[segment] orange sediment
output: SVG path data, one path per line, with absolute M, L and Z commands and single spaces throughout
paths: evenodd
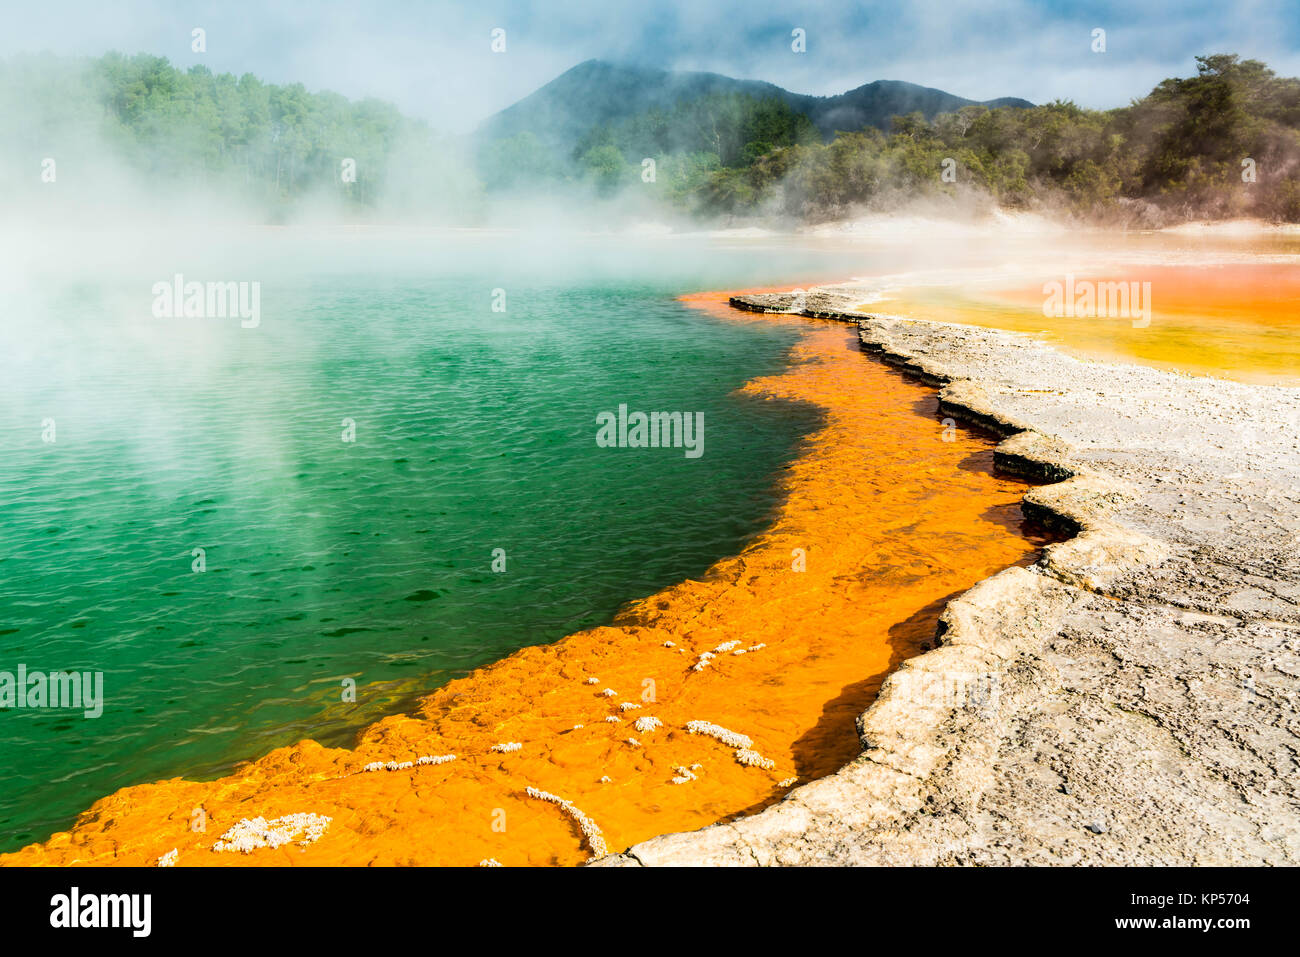
M 904 287 L 861 307 L 865 311 L 968 324 L 1028 333 L 1046 342 L 1087 357 L 1135 362 L 1197 374 L 1207 374 L 1248 382 L 1295 385 L 1300 382 L 1300 266 L 1269 263 L 1213 265 L 1133 265 L 1076 271 L 1075 282 L 1149 282 L 1151 320 L 1136 325 L 1126 318 L 1044 316 L 1044 282 L 1064 282 L 1064 275 L 1048 275 L 1012 288 L 972 284 Z
M 783 479 L 784 499 L 770 529 L 739 554 L 718 562 L 702 580 L 687 580 L 629 606 L 612 625 L 577 633 L 549 646 L 528 648 L 431 693 L 414 714 L 386 718 L 364 730 L 354 749 L 328 749 L 310 741 L 279 749 L 211 783 L 175 779 L 123 789 L 95 804 L 72 829 L 0 859 L 5 864 L 151 864 L 175 848 L 177 865 L 392 864 L 577 864 L 591 857 L 594 842 L 563 807 L 527 794 L 530 787 L 568 800 L 597 826 L 611 852 L 661 833 L 698 828 L 770 805 L 799 783 L 832 773 L 859 753 L 853 720 L 872 701 L 885 675 L 930 639 L 944 601 L 1000 569 L 1031 558 L 1041 541 L 1022 530 L 1019 503 L 1025 484 L 993 475 L 990 439 L 943 426 L 933 392 L 860 355 L 852 327 L 787 317 L 756 317 L 730 310 L 721 294 L 688 297 L 691 304 L 740 321 L 797 323 L 803 330 L 787 372 L 747 384 L 754 395 L 813 403 L 824 411 L 824 422 Z M 299 813 L 328 816 L 331 824 L 315 844 L 262 847 L 248 854 L 213 852 L 213 844 L 239 820 Z M 772 765 L 740 763 L 736 747 L 685 729 L 691 721 L 706 721 L 753 739 L 749 749 Z M 365 765 L 455 754 L 455 761 L 368 771 Z M 491 750 L 512 741 L 518 750 Z

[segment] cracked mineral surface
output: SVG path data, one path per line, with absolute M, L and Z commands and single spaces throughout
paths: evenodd
M 1003 468 L 1052 481 L 1027 493 L 1023 508 L 1075 537 L 1048 547 L 1039 563 L 995 574 L 948 605 L 941 619 L 941 647 L 904 662 L 859 721 L 863 753 L 843 770 L 802 787 L 757 815 L 694 832 L 662 835 L 600 864 L 1296 864 L 1300 856 L 1297 749 L 1300 731 L 1300 389 L 1192 377 L 1146 367 L 1081 361 L 1021 335 L 960 325 L 874 316 L 858 308 L 862 291 L 847 283 L 801 294 L 740 296 L 732 304 L 758 311 L 793 312 L 856 323 L 863 349 L 939 388 L 942 411 L 996 429 L 1008 437 L 995 453 Z M 990 673 L 995 693 L 976 700 L 916 692 L 949 676 Z

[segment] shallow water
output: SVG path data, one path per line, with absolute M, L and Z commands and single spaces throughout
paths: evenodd
M 1091 258 L 1041 257 L 1032 269 L 1007 270 L 1007 275 L 990 274 L 955 283 L 898 284 L 862 308 L 871 312 L 1021 331 L 1079 357 L 1141 364 L 1188 373 L 1262 384 L 1300 385 L 1300 264 L 1296 260 L 1300 240 L 1189 246 L 1165 236 L 1092 252 Z M 1052 309 L 1051 284 L 1056 284 L 1063 300 L 1072 289 L 1077 304 L 1086 285 L 1091 293 L 1109 283 L 1124 283 L 1133 294 L 1127 315 L 1109 315 L 1106 308 Z

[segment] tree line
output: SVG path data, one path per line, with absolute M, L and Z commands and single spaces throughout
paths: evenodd
M 715 95 L 592 130 L 563 164 L 543 159 L 543 167 L 508 166 L 512 176 L 587 180 L 607 192 L 638 179 L 644 157 L 654 158 L 665 200 L 703 215 L 779 216 L 803 222 L 832 220 L 866 209 L 890 210 L 915 199 L 974 194 L 1006 208 L 1051 210 L 1109 224 L 1156 225 L 1191 219 L 1248 216 L 1300 222 L 1300 79 L 1278 77 L 1263 63 L 1224 53 L 1197 57 L 1196 76 L 1169 79 L 1126 107 L 1104 111 L 1084 109 L 1067 100 L 1030 108 L 969 106 L 928 119 L 919 113 L 894 117 L 889 132 L 873 128 L 839 131 L 824 142 L 808 119 L 777 100 L 763 101 L 744 95 Z M 504 182 L 494 161 L 510 151 L 542 157 L 540 149 L 522 149 L 518 142 L 503 142 L 485 164 L 489 181 Z
M 1030 108 L 970 106 L 929 119 L 918 113 L 893 118 L 889 131 L 867 128 L 820 136 L 810 119 L 779 100 L 715 93 L 597 126 L 564 152 L 546 148 L 529 132 L 465 148 L 384 102 L 261 82 L 253 75 L 215 74 L 200 65 L 181 71 L 159 56 L 111 54 L 75 62 L 43 55 L 0 62 L 0 133 L 8 147 L 54 153 L 103 148 L 151 182 L 225 186 L 273 210 L 325 193 L 359 212 L 400 208 L 455 195 L 462 207 L 490 196 L 542 189 L 583 191 L 595 200 L 650 186 L 655 201 L 675 210 L 708 217 L 778 217 L 801 222 L 832 220 L 866 209 L 888 210 L 918 198 L 977 196 L 1006 208 L 1056 210 L 1094 221 L 1150 226 L 1189 219 L 1246 216 L 1300 222 L 1300 79 L 1278 77 L 1264 63 L 1225 53 L 1198 57 L 1195 76 L 1164 80 L 1144 97 L 1118 109 L 1095 111 L 1062 100 Z

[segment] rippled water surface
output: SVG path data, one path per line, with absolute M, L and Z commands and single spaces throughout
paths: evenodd
M 102 718 L 49 709 L 0 711 L 0 850 L 40 839 L 117 786 L 176 775 L 210 775 L 302 736 L 344 744 L 356 728 L 475 666 L 610 618 L 619 604 L 699 572 L 761 530 L 774 504 L 776 478 L 816 419 L 808 409 L 733 394 L 746 380 L 782 369 L 795 329 L 721 322 L 675 301 L 690 290 L 844 275 L 861 256 L 748 244 L 577 241 L 570 247 L 499 237 L 300 236 L 271 232 L 217 241 L 156 237 L 131 250 L 105 235 L 65 248 L 41 269 L 9 272 L 0 345 L 0 671 L 102 670 L 106 701 Z M 704 453 L 597 448 L 595 415 L 621 403 L 635 409 L 704 412 Z M 260 281 L 261 325 L 244 330 L 236 319 L 155 319 L 151 285 L 177 273 L 189 280 Z M 505 573 L 492 571 L 494 549 L 504 549 Z M 356 681 L 357 703 L 342 700 L 348 678 Z M 494 290 L 504 290 L 506 312 L 493 312 Z M 194 572 L 196 548 L 203 548 L 206 571 Z M 355 442 L 344 442 L 345 419 L 355 423 Z

